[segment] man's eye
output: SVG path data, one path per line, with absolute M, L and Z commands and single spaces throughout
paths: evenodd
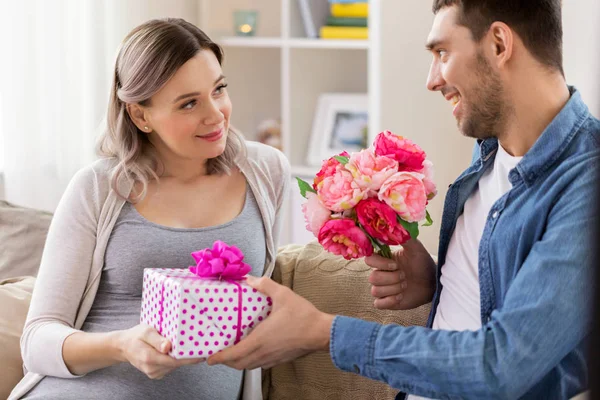
M 215 93 L 218 94 L 219 94 L 223 93 L 224 89 L 229 85 L 227 84 L 223 84 L 219 85 L 215 90 Z

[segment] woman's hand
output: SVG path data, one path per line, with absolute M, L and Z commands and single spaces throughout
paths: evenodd
M 128 362 L 145 374 L 151 379 L 160 379 L 179 367 L 186 365 L 197 364 L 206 360 L 201 358 L 177 360 L 166 354 L 171 350 L 171 343 L 163 337 L 153 328 L 145 324 L 141 324 L 127 330 L 119 331 L 117 342 L 118 349 L 121 356 L 121 361 Z

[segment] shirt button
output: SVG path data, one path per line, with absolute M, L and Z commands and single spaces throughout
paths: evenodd
M 355 373 L 360 374 L 360 367 L 359 369 L 358 365 L 354 364 L 353 367 Z
M 492 216 L 493 219 L 496 219 L 498 217 L 499 213 L 498 211 L 495 211 Z

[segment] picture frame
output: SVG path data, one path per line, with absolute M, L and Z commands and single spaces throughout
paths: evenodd
M 327 159 L 344 151 L 352 152 L 359 151 L 367 147 L 368 137 L 368 95 L 361 93 L 324 93 L 319 96 L 313 121 L 306 162 L 310 166 L 320 167 L 323 160 Z

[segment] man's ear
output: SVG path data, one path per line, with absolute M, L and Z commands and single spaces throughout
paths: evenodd
M 150 133 L 152 129 L 148 121 L 146 109 L 142 106 L 138 104 L 127 104 L 126 109 L 131 119 L 137 127 L 139 129 L 143 132 Z
M 494 22 L 490 27 L 488 34 L 490 38 L 492 60 L 495 60 L 496 67 L 503 68 L 509 61 L 512 58 L 515 41 L 514 32 L 509 26 L 502 22 Z

